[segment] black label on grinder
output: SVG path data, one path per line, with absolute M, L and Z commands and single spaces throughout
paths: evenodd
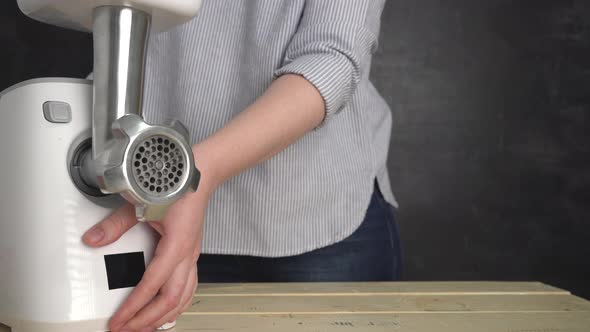
M 132 253 L 127 253 L 107 255 L 104 256 L 106 270 L 107 274 L 109 290 L 112 290 L 124 288 L 135 287 L 140 281 L 145 271 L 145 267 L 144 252 L 134 252 Z

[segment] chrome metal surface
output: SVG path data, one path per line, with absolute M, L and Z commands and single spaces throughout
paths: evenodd
M 130 8 L 117 6 L 107 6 L 94 9 L 94 52 L 95 56 L 94 73 L 93 143 L 91 158 L 86 158 L 80 168 L 84 174 L 80 174 L 86 184 L 95 184 L 104 194 L 119 194 L 135 206 L 138 221 L 158 221 L 163 219 L 169 207 L 187 192 L 196 190 L 200 179 L 200 173 L 196 169 L 188 132 L 184 126 L 176 121 L 167 126 L 151 125 L 146 123 L 141 116 L 145 57 L 150 27 L 150 16 L 144 12 Z M 146 150 L 146 142 L 150 147 L 150 151 Z M 156 150 L 151 149 L 155 141 Z
M 158 135 L 144 138 L 142 142 L 138 142 L 133 153 L 133 167 L 132 172 L 134 179 L 142 190 L 150 195 L 163 196 L 167 195 L 171 192 L 176 191 L 181 184 L 180 180 L 184 177 L 185 169 L 185 154 L 181 146 L 178 146 L 178 142 L 166 136 Z
M 95 158 L 106 149 L 106 144 L 113 138 L 111 128 L 113 123 L 118 119 L 127 114 L 142 115 L 142 104 L 145 60 L 151 21 L 151 16 L 145 12 L 131 8 L 116 6 L 104 6 L 94 9 L 93 33 L 94 39 L 94 102 L 93 125 L 93 157 Z
M 114 122 L 113 129 L 114 140 L 109 145 L 109 149 L 93 162 L 99 165 L 104 165 L 98 176 L 98 183 L 103 192 L 119 193 L 129 202 L 136 206 L 136 217 L 141 221 L 158 221 L 163 219 L 169 207 L 187 192 L 196 190 L 200 179 L 200 174 L 195 166 L 192 149 L 184 128 L 181 124 L 175 123 L 168 126 L 147 125 L 138 115 L 126 115 Z M 171 181 L 163 182 L 164 173 L 168 176 L 173 175 Z M 149 154 L 145 146 L 150 148 Z M 183 128 L 178 131 L 174 128 Z M 182 165 L 182 170 L 177 169 Z M 170 146 L 174 147 L 171 151 Z
M 87 151 L 83 152 L 82 158 L 80 164 L 81 164 L 81 168 L 80 172 L 82 180 L 89 186 L 92 186 L 97 188 L 99 187 L 97 181 L 96 172 L 97 174 L 96 168 L 96 163 L 92 162 L 92 147 Z

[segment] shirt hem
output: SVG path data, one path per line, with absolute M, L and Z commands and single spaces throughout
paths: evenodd
M 344 231 L 329 239 L 322 241 L 318 244 L 309 245 L 298 249 L 270 253 L 257 250 L 242 250 L 235 248 L 211 248 L 211 247 L 203 249 L 201 253 L 211 255 L 230 255 L 245 256 L 269 258 L 278 258 L 295 256 L 305 254 L 320 249 L 339 243 L 352 235 L 361 226 L 365 219 L 370 202 L 374 189 L 374 180 L 379 181 L 379 177 L 376 175 L 368 178 L 372 179 L 366 186 L 369 188 L 368 193 L 364 198 L 364 207 L 363 212 L 357 222 L 355 223 Z

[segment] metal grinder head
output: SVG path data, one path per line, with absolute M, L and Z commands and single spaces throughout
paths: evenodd
M 110 166 L 103 169 L 102 174 L 99 178 L 99 187 L 121 195 L 136 207 L 136 215 L 139 221 L 159 221 L 164 217 L 169 207 L 186 193 L 196 191 L 200 178 L 200 173 L 195 167 L 192 149 L 188 141 L 188 132 L 179 122 L 175 121 L 169 126 L 159 126 L 146 124 L 138 115 L 126 115 L 116 121 L 113 126 L 114 140 L 111 149 L 108 154 L 104 154 L 97 160 L 102 164 Z
M 169 207 L 189 191 L 196 191 L 201 175 L 196 168 L 187 129 L 177 120 L 168 125 L 153 125 L 146 123 L 142 117 L 144 68 L 151 18 L 148 13 L 133 8 L 118 6 L 104 6 L 95 9 L 93 26 L 94 42 L 94 92 L 92 150 L 84 159 L 81 170 L 85 185 L 98 187 L 103 194 L 119 194 L 135 206 L 137 219 L 141 221 L 158 221 L 163 219 Z

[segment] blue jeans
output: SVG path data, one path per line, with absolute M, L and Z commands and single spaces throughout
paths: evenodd
M 295 256 L 278 258 L 268 258 L 245 256 L 221 255 L 210 255 L 202 254 L 198 262 L 199 281 L 208 283 L 215 282 L 322 282 L 355 281 L 390 281 L 399 280 L 401 272 L 401 254 L 399 237 L 395 220 L 393 207 L 385 201 L 377 185 L 376 186 L 363 222 L 360 226 L 352 235 L 338 243 L 303 254 Z

